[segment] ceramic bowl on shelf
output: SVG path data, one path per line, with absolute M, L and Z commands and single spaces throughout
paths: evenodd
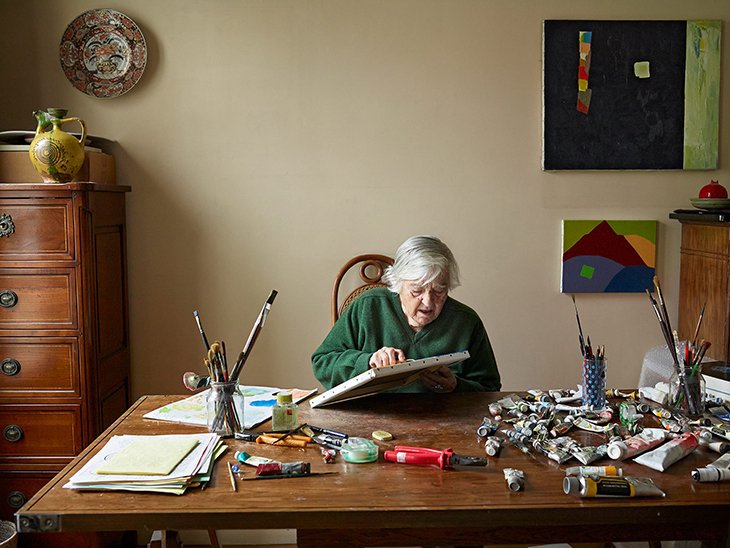
M 730 210 L 730 199 L 708 198 L 690 198 L 690 201 L 693 206 L 700 209 L 706 209 L 710 210 L 719 209 L 726 209 Z

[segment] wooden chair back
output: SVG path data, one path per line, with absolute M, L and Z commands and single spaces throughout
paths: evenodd
M 332 291 L 331 306 L 331 318 L 333 327 L 339 317 L 350 304 L 360 295 L 366 291 L 375 287 L 386 287 L 386 285 L 380 281 L 386 267 L 393 264 L 393 259 L 387 256 L 375 254 L 362 255 L 357 256 L 345 263 L 336 275 Z M 350 292 L 340 305 L 339 303 L 339 292 L 342 281 L 348 271 L 359 264 L 359 276 L 363 283 Z M 370 267 L 374 268 L 374 273 L 371 275 L 366 271 Z

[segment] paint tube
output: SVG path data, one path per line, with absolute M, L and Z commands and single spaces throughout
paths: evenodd
M 726 424 L 719 423 L 706 428 L 712 433 L 727 440 L 730 440 L 730 425 Z
M 611 466 L 578 466 L 576 467 L 570 467 L 565 470 L 567 476 L 576 475 L 605 477 L 610 476 L 622 476 L 623 472 L 622 469 Z
M 599 446 L 576 446 L 571 449 L 571 455 L 573 456 L 583 464 L 587 465 L 606 456 L 608 447 L 606 444 Z
M 623 460 L 637 455 L 652 448 L 657 446 L 665 440 L 667 434 L 664 430 L 657 428 L 645 428 L 643 431 L 625 440 L 611 443 L 608 447 L 607 452 L 608 456 L 614 460 Z
M 563 489 L 566 494 L 576 494 L 582 497 L 626 497 L 655 496 L 664 497 L 665 493 L 656 487 L 654 483 L 650 478 L 628 477 L 602 477 L 568 476 L 563 479 Z
M 506 468 L 502 471 L 504 472 L 504 476 L 508 486 L 511 491 L 521 491 L 524 486 L 524 472 L 520 470 L 510 468 Z
M 607 398 L 633 398 L 636 393 L 637 392 L 625 393 L 622 392 L 617 389 L 607 389 L 606 394 Z
M 730 469 L 724 468 L 720 469 L 716 468 L 706 467 L 693 470 L 691 474 L 695 481 L 702 482 L 711 482 L 730 481 Z
M 668 396 L 668 385 L 665 383 L 657 383 L 657 387 L 643 387 L 639 388 L 639 393 L 643 398 L 648 399 L 657 403 L 664 406 L 667 402 Z M 662 384 L 666 385 L 666 389 L 657 388 Z
M 621 422 L 630 428 L 634 428 L 643 421 L 644 415 L 638 412 L 637 407 L 627 401 L 625 401 L 620 404 L 619 413 Z
M 664 418 L 658 418 L 659 422 L 664 428 L 670 432 L 678 433 L 682 430 L 681 426 L 675 421 L 670 419 Z
M 477 434 L 482 437 L 486 437 L 491 436 L 496 432 L 499 426 L 497 422 L 487 417 L 484 417 L 481 424 L 477 430 Z
M 545 403 L 549 403 L 551 399 L 549 395 L 541 390 L 534 389 L 532 390 L 528 390 L 528 394 L 535 398 L 536 401 Z
M 502 418 L 501 417 L 503 410 L 502 406 L 499 403 L 495 402 L 496 403 L 491 403 L 488 407 L 490 414 L 492 414 L 495 419 L 495 420 L 499 420 L 498 417 Z
M 654 406 L 655 407 L 651 407 L 651 411 L 653 414 L 661 419 L 671 419 L 672 417 L 672 413 L 662 407 Z
M 705 437 L 700 437 L 700 445 L 704 446 L 713 451 L 723 454 L 730 452 L 730 443 L 722 442 L 713 442 L 704 438 Z
M 242 464 L 246 464 L 252 466 L 257 466 L 260 464 L 265 464 L 275 462 L 274 460 L 263 457 L 249 455 L 249 454 L 245 452 L 237 451 L 235 454 L 236 459 Z
M 730 469 L 730 453 L 725 453 L 718 458 L 714 461 L 708 464 L 707 467 L 722 469 Z
M 488 456 L 498 456 L 502 446 L 503 440 L 502 438 L 494 436 L 486 437 L 485 444 L 485 451 Z
M 511 410 L 516 409 L 524 413 L 527 409 L 527 403 L 518 395 L 513 393 L 501 399 L 497 402 L 505 409 Z
M 561 390 L 556 390 L 552 389 L 554 390 L 548 390 L 548 393 L 551 398 L 556 401 L 560 398 L 562 398 L 568 396 L 569 394 L 567 391 L 565 392 Z
M 574 391 L 570 390 L 570 395 L 557 398 L 555 398 L 555 402 L 558 404 L 574 403 L 582 400 L 582 385 L 578 385 L 578 390 Z
M 715 406 L 708 408 L 708 412 L 712 415 L 721 419 L 730 419 L 730 414 L 725 406 L 721 405 L 722 406 Z
M 559 403 L 556 406 L 556 410 L 567 413 L 570 415 L 575 415 L 582 414 L 583 410 L 580 407 Z
M 647 466 L 655 470 L 663 472 L 670 466 L 690 453 L 699 445 L 699 439 L 694 433 L 684 433 L 676 438 L 649 452 L 645 453 L 633 460 L 638 463 Z
M 529 443 L 529 437 L 515 430 L 507 430 L 503 432 L 508 436 L 508 438 L 517 442 L 524 443 Z
M 552 460 L 562 464 L 571 458 L 571 454 L 567 451 L 555 446 L 552 446 L 547 442 L 536 440 L 533 443 L 533 447 L 539 452 L 543 454 Z
M 528 437 L 532 436 L 534 423 L 526 419 L 522 419 L 524 420 L 519 420 L 514 423 L 514 427 L 516 431 L 523 435 Z
M 594 421 L 598 424 L 603 424 L 607 423 L 611 421 L 613 417 L 613 411 L 610 409 L 602 409 L 598 414 L 598 418 Z
M 612 431 L 615 426 L 615 423 L 608 424 L 601 426 L 596 424 L 581 417 L 579 417 L 573 421 L 575 426 L 580 429 L 595 433 L 603 433 L 608 434 Z
M 699 429 L 701 430 L 694 430 L 693 432 L 699 437 L 700 441 L 701 444 L 705 444 L 705 445 L 711 442 L 713 438 L 711 433 L 709 431 Z
M 284 463 L 278 462 L 269 462 L 271 463 L 260 464 L 257 466 L 256 473 L 257 476 L 284 475 L 308 475 L 310 472 L 311 463 L 299 462 Z
M 561 436 L 566 433 L 571 429 L 573 425 L 572 421 L 563 421 L 556 418 L 554 427 L 551 429 L 550 433 L 553 437 L 557 437 Z

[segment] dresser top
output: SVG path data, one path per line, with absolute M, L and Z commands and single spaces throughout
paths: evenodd
M 42 191 L 86 191 L 109 192 L 131 192 L 131 187 L 126 185 L 106 184 L 90 182 L 71 182 L 69 183 L 0 183 L 0 192 L 5 191 L 9 192 Z

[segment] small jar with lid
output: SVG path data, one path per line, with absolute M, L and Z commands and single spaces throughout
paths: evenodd
M 282 393 L 277 395 L 277 402 L 272 408 L 272 429 L 276 431 L 281 430 L 292 430 L 298 426 L 298 410 L 297 405 L 292 402 L 292 393 Z

